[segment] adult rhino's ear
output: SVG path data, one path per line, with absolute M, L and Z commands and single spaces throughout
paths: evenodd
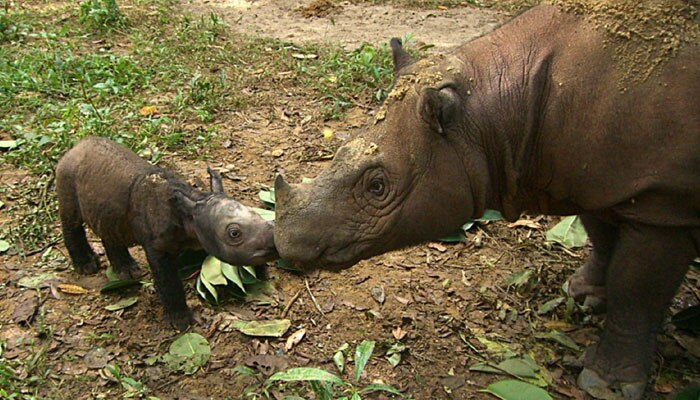
M 170 202 L 179 216 L 190 216 L 192 215 L 197 204 L 195 201 L 186 196 L 183 192 L 177 191 L 173 191 L 173 192 L 170 198 Z
M 207 167 L 207 170 L 210 177 L 210 182 L 211 192 L 216 193 L 224 193 L 222 178 L 221 174 L 210 167 Z
M 458 106 L 458 95 L 454 87 L 447 85 L 437 88 L 428 88 L 424 90 L 419 103 L 419 111 L 422 118 L 430 127 L 433 130 L 442 135 L 456 117 Z
M 392 38 L 390 41 L 390 46 L 392 50 L 392 54 L 394 65 L 394 77 L 399 75 L 400 70 L 414 63 L 416 61 L 403 49 L 401 40 L 398 38 Z

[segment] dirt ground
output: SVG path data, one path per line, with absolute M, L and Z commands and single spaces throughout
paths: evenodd
M 158 298 L 150 286 L 103 296 L 98 290 L 107 280 L 104 274 L 82 277 L 73 272 L 62 243 L 55 244 L 50 254 L 34 254 L 27 257 L 1 256 L 0 281 L 5 285 L 0 293 L 0 340 L 5 341 L 4 358 L 22 360 L 42 350 L 49 375 L 40 397 L 54 399 L 119 398 L 124 391 L 102 368 L 108 363 L 119 363 L 122 373 L 139 380 L 161 399 L 243 399 L 245 388 L 276 371 L 291 366 L 316 366 L 337 373 L 330 358 L 342 343 L 357 344 L 368 338 L 379 343 L 363 377 L 364 382 L 379 381 L 393 385 L 414 399 L 483 399 L 493 397 L 478 391 L 503 376 L 469 371 L 469 367 L 482 358 L 498 362 L 498 356 L 489 352 L 483 338 L 506 345 L 515 353 L 532 355 L 550 382 L 548 390 L 555 398 L 586 398 L 575 386 L 580 352 L 544 337 L 554 329 L 565 332 L 580 349 L 596 339 L 603 319 L 563 305 L 548 313 L 537 313 L 544 303 L 562 295 L 562 284 L 582 262 L 589 249 L 570 251 L 544 242 L 545 233 L 558 219 L 544 217 L 529 226 L 509 227 L 503 222 L 479 223 L 468 232 L 466 242 L 454 244 L 431 243 L 373 258 L 337 274 L 321 271 L 305 276 L 270 267 L 270 304 L 229 302 L 215 309 L 199 300 L 191 281 L 186 284 L 189 304 L 197 315 L 197 324 L 190 330 L 207 336 L 213 356 L 204 369 L 191 376 L 171 372 L 162 364 L 151 364 L 147 358 L 163 354 L 178 333 L 164 323 Z M 206 165 L 227 169 L 225 189 L 246 204 L 260 206 L 257 191 L 271 184 L 276 173 L 283 172 L 291 183 L 318 174 L 336 147 L 369 117 L 372 110 L 354 108 L 342 122 L 324 122 L 317 107 L 292 88 L 274 107 L 244 113 L 227 111 L 220 147 L 210 163 L 170 157 L 164 161 L 192 180 L 206 181 Z M 473 8 L 418 10 L 344 3 L 317 16 L 304 17 L 304 3 L 294 1 L 193 0 L 182 3 L 199 13 L 218 12 L 228 24 L 244 33 L 277 37 L 288 41 L 328 41 L 352 47 L 362 42 L 378 43 L 411 32 L 419 42 L 446 48 L 487 32 L 507 17 L 497 12 Z M 656 359 L 658 367 L 647 398 L 660 399 L 698 379 L 699 361 L 677 343 L 673 327 L 667 324 Z M 289 352 L 284 350 L 286 338 L 265 340 L 251 338 L 237 332 L 221 332 L 216 328 L 223 312 L 247 319 L 279 318 L 283 313 L 293 322 L 291 331 L 305 327 L 307 336 Z M 48 287 L 31 291 L 14 285 L 23 277 L 35 275 L 46 265 L 58 270 L 55 282 L 73 283 L 89 290 L 83 295 L 67 295 Z M 672 306 L 675 311 L 699 302 L 700 273 L 691 272 Z M 41 307 L 30 324 L 10 322 L 19 306 L 34 296 Z M 408 349 L 397 367 L 393 369 L 382 353 L 401 336 Z M 22 185 L 24 175 L 4 165 L 0 170 L 0 182 L 3 186 Z M 140 296 L 137 304 L 120 312 L 105 311 L 106 306 L 133 294 Z M 526 270 L 531 271 L 530 280 L 516 289 L 503 283 L 509 275 Z M 240 377 L 233 368 L 243 364 L 259 372 L 258 378 Z M 325 128 L 333 129 L 335 139 L 325 141 L 320 133 Z M 382 289 L 386 298 L 381 304 L 371 293 Z

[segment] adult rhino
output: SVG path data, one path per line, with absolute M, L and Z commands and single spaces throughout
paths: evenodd
M 276 179 L 277 211 L 275 243 L 282 258 L 308 268 L 342 269 L 372 256 L 448 234 L 469 219 L 480 217 L 486 208 L 499 209 L 508 220 L 516 220 L 523 211 L 553 215 L 580 215 L 593 244 L 592 254 L 571 280 L 571 293 L 592 305 L 607 306 L 607 320 L 599 341 L 587 350 L 578 383 L 583 389 L 618 386 L 625 397 L 641 398 L 651 370 L 656 337 L 666 310 L 700 246 L 700 54 L 697 40 L 675 42 L 678 46 L 655 62 L 647 57 L 649 76 L 630 75 L 630 60 L 625 54 L 638 55 L 631 41 L 617 40 L 599 21 L 550 5 L 538 5 L 495 31 L 457 48 L 454 52 L 414 62 L 397 40 L 392 40 L 396 82 L 385 103 L 365 129 L 339 149 L 329 167 L 310 183 L 289 186 L 280 176 Z

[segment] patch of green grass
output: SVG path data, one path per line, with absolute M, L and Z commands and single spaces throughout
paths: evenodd
M 46 356 L 48 345 L 42 345 L 32 351 L 26 359 L 6 359 L 3 355 L 6 343 L 0 343 L 0 398 L 5 399 L 31 400 L 38 399 L 39 390 L 45 383 L 50 371 L 46 365 Z
M 120 10 L 116 0 L 84 0 L 80 3 L 79 10 L 79 20 L 81 24 L 90 30 L 105 33 L 109 32 L 114 29 L 124 28 L 126 25 L 126 19 Z

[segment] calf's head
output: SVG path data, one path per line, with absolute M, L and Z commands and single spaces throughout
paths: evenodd
M 202 247 L 207 253 L 223 261 L 233 265 L 258 265 L 277 258 L 277 254 L 274 243 L 274 223 L 262 219 L 256 212 L 229 197 L 224 194 L 220 174 L 209 168 L 211 182 L 211 193 L 197 200 L 193 199 L 181 191 L 174 191 L 172 199 L 176 210 L 189 226 L 189 230 L 194 232 Z
M 460 114 L 464 100 L 456 83 L 439 79 L 421 79 L 426 76 L 439 76 L 434 67 L 426 72 L 422 63 L 414 64 L 397 41 L 391 40 L 394 53 L 396 82 L 393 89 L 374 120 L 354 138 L 339 148 L 330 165 L 311 182 L 292 186 L 279 175 L 276 180 L 277 214 L 275 241 L 281 257 L 303 268 L 324 268 L 334 270 L 348 267 L 360 260 L 398 248 L 436 238 L 457 228 L 471 216 L 484 210 L 475 210 L 472 188 L 465 172 L 470 161 L 464 159 L 455 137 L 461 123 Z

